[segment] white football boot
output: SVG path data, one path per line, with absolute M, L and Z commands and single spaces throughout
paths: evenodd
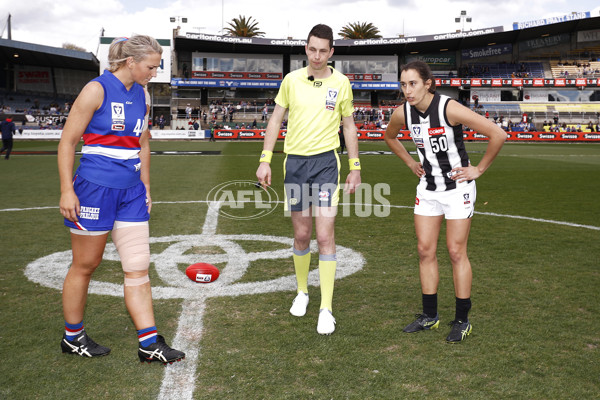
M 307 306 L 309 302 L 309 298 L 308 294 L 301 291 L 299 291 L 297 295 L 293 301 L 293 303 L 290 309 L 290 313 L 297 317 L 301 317 L 305 315 Z
M 325 309 L 321 309 L 319 315 L 317 327 L 317 332 L 322 335 L 331 335 L 335 331 L 335 327 L 336 321 L 332 314 L 331 310 Z

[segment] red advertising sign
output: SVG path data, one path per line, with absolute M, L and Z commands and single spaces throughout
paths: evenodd
M 209 71 L 192 71 L 192 78 L 201 78 L 234 79 L 248 79 L 271 80 L 282 80 L 282 73 L 253 72 L 231 72 Z
M 545 141 L 549 142 L 553 141 L 588 142 L 596 142 L 600 143 L 600 133 L 596 132 L 507 132 L 507 141 Z M 260 140 L 264 139 L 265 129 L 224 129 L 214 131 L 214 139 L 229 140 Z M 385 132 L 385 130 L 357 130 L 357 136 L 359 140 L 383 140 Z M 464 140 L 473 141 L 479 141 L 488 140 L 487 136 L 471 131 L 464 131 L 463 136 Z M 400 131 L 397 137 L 400 140 L 412 140 L 408 131 Z M 281 130 L 277 139 L 285 139 L 286 130 Z

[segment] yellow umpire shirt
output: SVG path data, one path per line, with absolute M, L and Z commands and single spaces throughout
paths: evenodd
M 284 147 L 284 153 L 307 156 L 318 154 L 335 149 L 339 146 L 339 138 L 338 134 L 341 118 L 351 116 L 354 110 L 352 89 L 348 78 L 331 67 L 332 75 L 324 79 L 308 80 L 307 67 L 288 73 L 283 80 L 275 101 L 280 106 L 289 110 L 287 132 Z

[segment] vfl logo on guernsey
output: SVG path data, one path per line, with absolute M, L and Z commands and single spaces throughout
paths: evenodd
M 125 131 L 125 118 L 124 107 L 123 103 L 111 102 L 112 122 L 111 126 L 111 130 L 118 131 Z
M 326 109 L 329 110 L 333 111 L 335 107 L 337 101 L 338 93 L 339 93 L 338 89 L 332 88 L 328 88 L 327 90 L 326 105 Z
M 413 138 L 418 137 L 416 138 L 421 137 L 421 130 L 420 126 L 413 126 L 412 128 L 413 134 Z
M 439 128 L 429 128 L 428 131 L 429 136 L 436 136 L 441 135 L 445 133 L 445 128 L 441 127 L 437 127 Z

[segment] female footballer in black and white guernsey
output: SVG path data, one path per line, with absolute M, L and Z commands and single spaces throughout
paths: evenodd
M 437 94 L 435 90 L 435 80 L 428 65 L 419 60 L 403 66 L 400 83 L 406 102 L 395 110 L 385 133 L 385 141 L 390 148 L 420 179 L 417 190 L 414 212 L 415 228 L 418 244 L 420 278 L 422 291 L 423 311 L 416 320 L 404 328 L 405 333 L 438 328 L 437 297 L 439 275 L 436 251 L 442 220 L 446 218 L 447 246 L 452 264 L 456 303 L 456 311 L 451 330 L 446 340 L 450 342 L 461 342 L 473 330 L 467 316 L 471 306 L 472 269 L 467 254 L 467 245 L 476 197 L 475 179 L 479 178 L 489 167 L 499 152 L 506 138 L 505 132 L 494 123 L 446 96 Z M 478 165 L 471 165 L 464 145 L 462 124 L 489 138 L 486 152 Z M 405 126 L 409 130 L 418 152 L 419 161 L 414 160 L 397 138 L 398 133 Z

